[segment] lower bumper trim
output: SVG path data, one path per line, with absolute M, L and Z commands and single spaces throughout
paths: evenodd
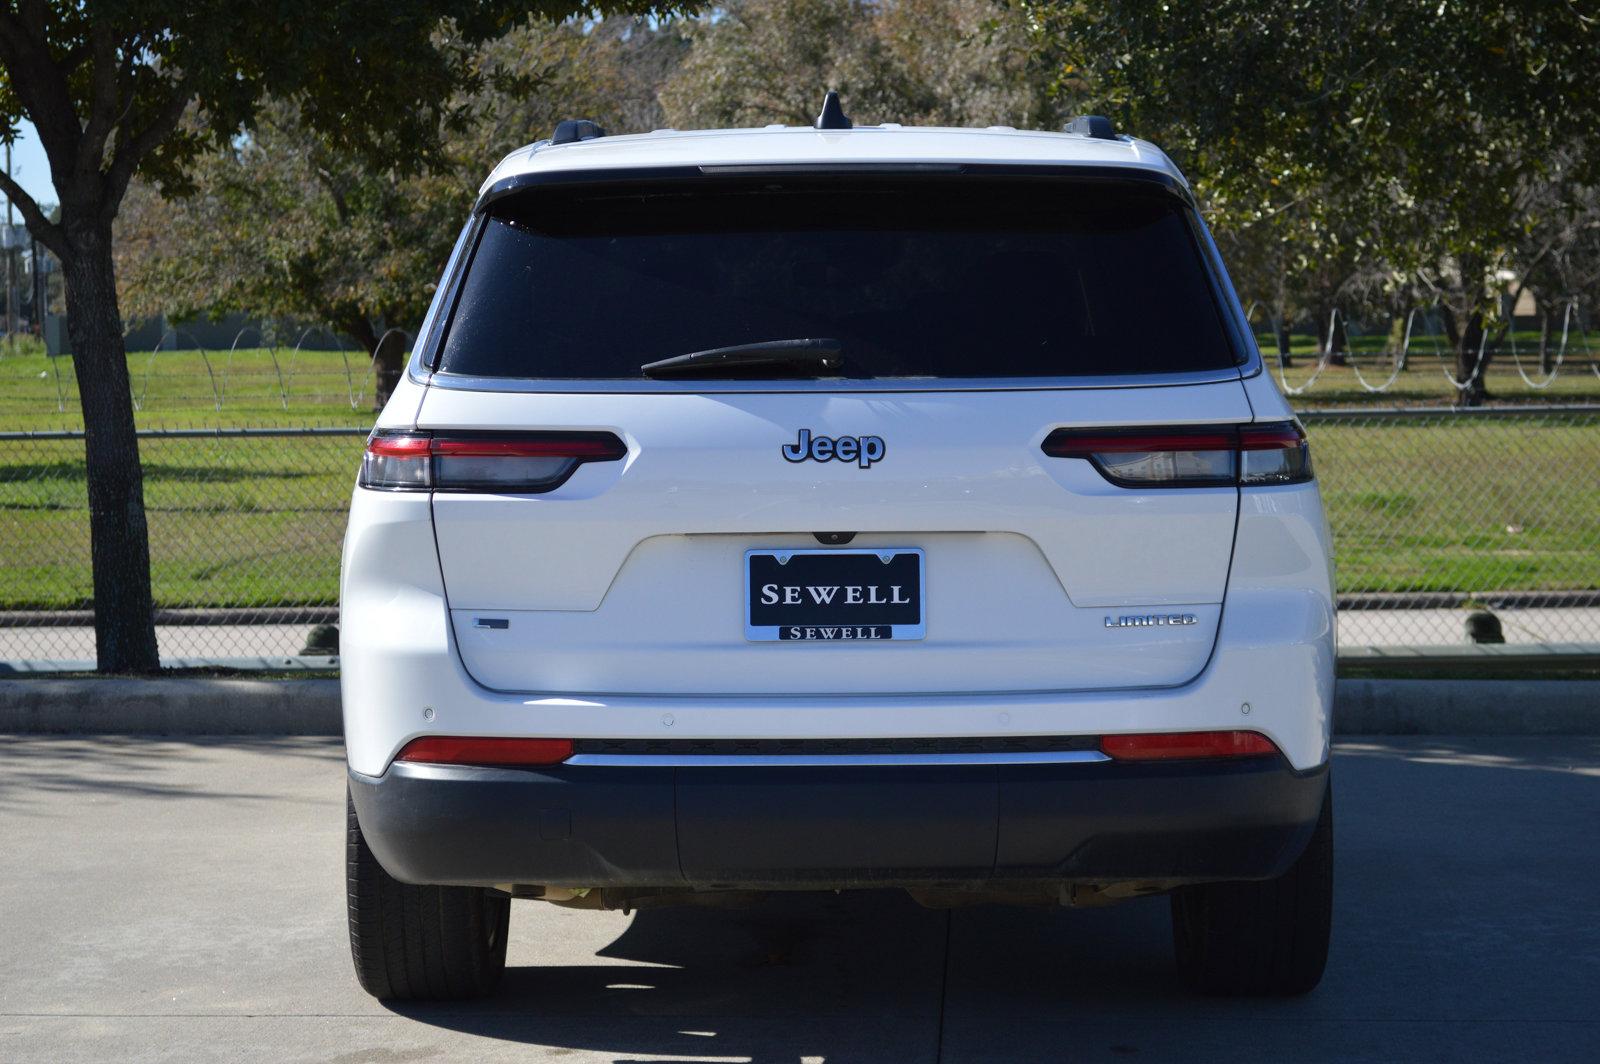
M 1087 883 L 1261 879 L 1281 874 L 1305 846 L 1321 807 L 1328 771 L 1295 772 L 1281 757 L 1149 763 L 1098 760 L 1006 761 L 950 761 L 873 764 L 721 763 L 665 753 L 673 762 L 571 763 L 543 768 L 482 768 L 396 763 L 380 778 L 350 772 L 350 787 L 363 833 L 377 858 L 394 877 L 413 883 L 603 887 L 827 889 L 874 886 L 966 887 L 1023 882 Z

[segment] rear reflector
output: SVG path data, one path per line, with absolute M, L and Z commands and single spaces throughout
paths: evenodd
M 1256 731 L 1229 731 L 1110 735 L 1102 737 L 1100 746 L 1104 753 L 1117 760 L 1157 760 L 1248 757 L 1278 754 L 1278 749 L 1270 739 Z
M 395 491 L 432 491 L 531 494 L 551 491 L 563 484 L 582 463 L 621 460 L 627 453 L 626 447 L 615 434 L 607 432 L 430 435 L 418 433 L 373 435 L 368 444 L 359 481 L 362 487 Z
M 1057 430 L 1048 435 L 1041 448 L 1050 457 L 1087 459 L 1111 483 L 1129 487 L 1219 487 L 1241 485 L 1296 483 L 1312 479 L 1311 464 L 1303 431 L 1293 421 L 1267 424 L 1123 429 Z
M 411 740 L 394 759 L 401 762 L 494 767 L 523 767 L 556 765 L 566 760 L 573 755 L 573 742 L 567 739 L 430 736 Z

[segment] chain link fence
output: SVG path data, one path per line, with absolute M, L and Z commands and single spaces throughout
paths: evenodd
M 1508 644 L 1600 643 L 1600 405 L 1495 409 L 1320 410 L 1303 413 L 1335 540 L 1343 646 L 1462 646 L 1467 613 L 1486 608 L 1499 617 Z M 308 642 L 316 627 L 336 620 L 339 556 L 351 488 L 368 428 L 315 428 L 141 430 L 159 646 L 168 665 L 203 661 L 285 667 L 327 651 Z M 0 660 L 16 668 L 93 667 L 92 590 L 82 434 L 75 432 L 0 433 Z
M 315 626 L 336 621 L 340 551 L 349 500 L 368 427 L 148 430 L 139 432 L 160 653 L 167 665 L 221 659 L 240 665 L 295 665 L 305 651 L 325 657 L 327 649 L 307 644 Z M 0 661 L 71 663 L 93 668 L 92 581 L 82 432 L 0 433 Z
M 1509 408 L 1302 411 L 1334 539 L 1342 646 L 1447 646 L 1467 643 L 1467 615 L 1486 609 L 1497 617 L 1507 644 L 1600 644 L 1600 404 Z

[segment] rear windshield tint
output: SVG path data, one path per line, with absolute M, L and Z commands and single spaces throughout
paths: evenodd
M 783 180 L 682 191 L 534 190 L 494 206 L 464 280 L 442 351 L 441 371 L 472 376 L 556 379 L 637 379 L 644 363 L 712 348 L 798 338 L 833 338 L 843 345 L 842 378 L 1012 378 L 1152 374 L 1224 369 L 1238 363 L 1185 204 L 1159 187 L 1117 182 L 995 182 L 967 177 L 877 184 Z

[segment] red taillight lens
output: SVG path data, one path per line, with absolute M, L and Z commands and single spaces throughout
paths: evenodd
M 375 435 L 369 439 L 358 482 L 362 487 L 399 491 L 430 491 L 432 480 L 430 451 L 430 439 L 424 436 L 404 435 Z
M 573 741 L 566 739 L 432 736 L 411 740 L 394 759 L 401 762 L 494 767 L 530 767 L 556 765 L 566 760 L 573 755 Z
M 1278 749 L 1272 741 L 1257 731 L 1227 731 L 1110 735 L 1101 738 L 1101 750 L 1116 760 L 1158 760 L 1247 757 L 1278 754 Z
M 1088 459 L 1107 480 L 1119 485 L 1133 487 L 1185 487 L 1232 486 L 1235 482 L 1237 434 L 1232 425 L 1219 428 L 1163 428 L 1140 430 L 1056 430 L 1043 443 L 1044 452 L 1051 457 Z
M 542 493 L 560 486 L 583 463 L 621 460 L 627 454 L 626 447 L 615 434 L 603 432 L 498 434 L 432 436 L 424 434 L 373 435 L 368 446 L 359 483 L 364 487 L 388 490 L 514 493 Z
M 1097 454 L 1122 454 L 1158 451 L 1192 451 L 1233 450 L 1237 445 L 1237 434 L 1232 426 L 1217 430 L 1195 429 L 1161 429 L 1146 431 L 1090 431 L 1058 430 L 1045 440 L 1044 451 L 1055 457 L 1091 457 Z
M 1110 482 L 1126 487 L 1216 487 L 1243 484 L 1293 483 L 1311 479 L 1310 461 L 1303 432 L 1291 422 L 1270 425 L 1178 427 L 1129 430 L 1055 430 L 1041 446 L 1050 457 L 1087 459 Z

